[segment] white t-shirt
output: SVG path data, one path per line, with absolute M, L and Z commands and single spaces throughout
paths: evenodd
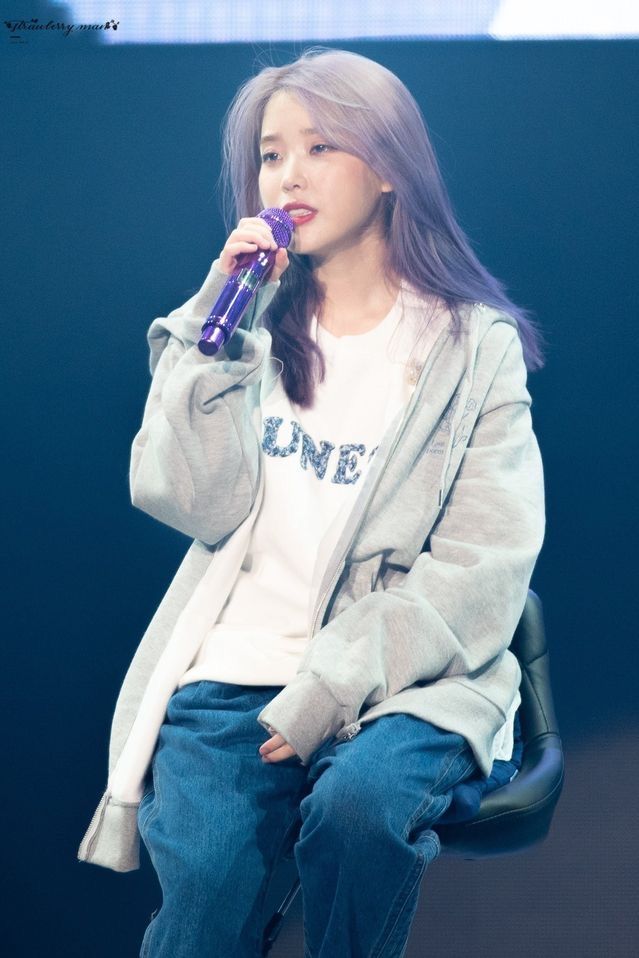
M 401 328 L 402 309 L 399 297 L 385 318 L 367 333 L 336 337 L 312 319 L 310 331 L 322 350 L 326 364 L 325 380 L 316 387 L 313 408 L 303 409 L 289 401 L 279 379 L 262 404 L 265 487 L 262 505 L 253 527 L 250 544 L 231 594 L 179 686 L 202 679 L 249 685 L 285 685 L 293 678 L 309 638 L 313 575 L 318 548 L 329 528 L 333 536 L 343 526 L 384 432 L 406 404 L 412 388 L 406 365 L 411 342 Z

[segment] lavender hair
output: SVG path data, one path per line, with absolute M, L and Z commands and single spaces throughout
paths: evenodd
M 240 217 L 255 216 L 261 208 L 258 183 L 261 160 L 259 144 L 263 114 L 268 100 L 277 90 L 287 90 L 303 104 L 315 126 L 332 145 L 358 156 L 382 179 L 392 183 L 394 192 L 385 194 L 384 227 L 389 254 L 388 273 L 406 280 L 427 298 L 439 298 L 450 309 L 452 334 L 458 338 L 463 324 L 461 306 L 479 301 L 509 314 L 517 322 L 526 368 L 532 370 L 543 367 L 543 335 L 528 313 L 510 300 L 502 283 L 482 266 L 454 215 L 420 109 L 410 92 L 394 73 L 376 62 L 351 52 L 313 46 L 294 62 L 281 67 L 267 66 L 240 87 L 227 112 L 224 125 L 222 174 L 225 225 L 230 232 Z M 322 381 L 325 370 L 321 351 L 309 334 L 310 318 L 321 307 L 323 292 L 314 276 L 309 256 L 290 253 L 290 265 L 281 277 L 281 285 L 263 319 L 272 336 L 272 354 L 283 362 L 282 382 L 289 399 L 306 408 L 312 404 L 316 376 Z

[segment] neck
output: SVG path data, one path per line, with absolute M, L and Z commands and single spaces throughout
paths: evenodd
M 400 283 L 387 275 L 387 247 L 382 237 L 369 235 L 355 247 L 340 250 L 314 262 L 314 273 L 324 291 L 324 298 L 317 321 L 336 336 L 359 334 L 374 328 L 388 313 L 396 299 Z

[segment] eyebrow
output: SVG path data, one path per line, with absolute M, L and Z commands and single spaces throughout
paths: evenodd
M 267 134 L 260 138 L 260 145 L 271 142 L 275 142 L 281 139 L 281 136 L 278 134 Z M 306 128 L 299 131 L 303 135 L 311 135 L 318 134 L 318 130 L 314 128 Z

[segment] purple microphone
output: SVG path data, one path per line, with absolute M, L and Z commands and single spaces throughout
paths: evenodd
M 219 296 L 202 328 L 198 348 L 206 355 L 213 355 L 228 342 L 260 287 L 271 273 L 277 251 L 271 249 L 265 250 L 260 249 L 238 256 L 236 268 L 229 276 Z M 268 208 L 258 214 L 270 227 L 278 247 L 288 247 L 294 230 L 294 222 L 287 212 L 278 208 Z

